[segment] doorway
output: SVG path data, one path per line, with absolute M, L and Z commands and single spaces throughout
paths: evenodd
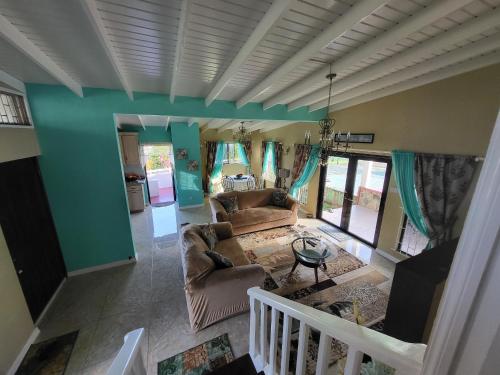
M 374 247 L 377 245 L 387 193 L 391 169 L 391 161 L 389 157 L 355 154 L 333 154 L 329 159 L 327 165 L 321 167 L 318 206 L 319 218 L 339 228 L 354 237 Z
M 172 145 L 168 143 L 160 144 L 142 144 L 142 155 L 144 162 L 146 172 L 148 197 L 150 204 L 154 207 L 160 207 L 169 205 L 175 203 L 176 197 L 174 179 L 174 171 Z

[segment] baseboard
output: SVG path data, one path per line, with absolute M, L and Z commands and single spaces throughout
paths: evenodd
M 389 251 L 377 248 L 375 251 L 376 251 L 376 253 L 389 260 L 395 263 L 397 263 L 408 258 L 408 257 L 402 254 L 400 254 L 394 251 Z
M 179 205 L 179 209 L 183 210 L 181 209 L 193 208 L 202 207 L 206 204 L 203 203 L 203 204 L 192 205 L 180 207 Z
M 59 293 L 63 286 L 66 281 L 67 278 L 65 277 L 61 282 L 56 290 L 53 294 L 49 301 L 39 316 L 35 323 L 35 326 L 38 326 L 39 322 L 41 322 L 41 321 Z
M 40 331 L 38 327 L 34 327 L 34 328 L 31 334 L 23 347 L 17 356 L 15 360 L 7 372 L 7 375 L 14 375 L 18 369 L 30 347 L 36 340 L 38 336 L 40 333 Z
M 101 265 L 85 268 L 69 272 L 68 275 L 70 277 L 98 271 L 102 270 L 116 267 L 133 263 L 137 263 L 135 258 L 130 258 L 132 259 L 123 260 L 109 263 Z

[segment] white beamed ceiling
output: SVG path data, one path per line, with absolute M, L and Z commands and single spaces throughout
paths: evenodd
M 168 94 L 171 86 L 177 44 L 180 43 L 174 95 L 206 97 L 233 60 L 271 6 L 273 0 L 0 0 L 0 14 L 80 86 L 124 89 L 123 81 L 134 91 L 155 92 Z M 288 5 L 275 21 L 243 63 L 232 66 L 230 78 L 216 99 L 238 100 L 278 69 L 331 25 L 348 14 L 357 5 L 366 0 L 290 0 Z M 330 62 L 335 62 L 366 46 L 396 26 L 403 24 L 426 8 L 448 0 L 389 0 L 379 8 L 359 19 L 348 29 L 289 71 L 279 75 L 251 100 L 257 102 L 272 101 L 273 97 L 291 92 L 293 85 L 322 69 Z M 459 9 L 454 9 L 444 16 L 427 24 L 423 22 L 419 31 L 403 36 L 395 43 L 386 46 L 370 56 L 337 73 L 336 82 L 348 77 L 355 81 L 356 73 L 409 49 L 422 44 L 443 33 L 453 33 L 454 28 L 485 16 L 500 5 L 500 0 L 472 0 Z M 56 84 L 62 82 L 21 51 L 12 42 L 0 34 L 0 69 L 25 82 Z M 420 57 L 410 64 L 391 69 L 387 74 L 413 67 L 460 48 L 468 48 L 476 42 L 500 33 L 500 26 L 496 26 L 443 47 L 441 51 Z M 293 98 L 279 102 L 283 104 L 307 102 L 307 96 L 326 86 L 326 81 L 312 84 L 304 92 L 294 93 Z M 104 35 L 96 26 L 83 1 L 92 1 L 98 11 L 99 22 L 104 28 Z M 181 24 L 182 1 L 187 1 L 186 21 Z M 313 108 L 321 107 L 322 100 L 306 103 Z M 355 90 L 355 86 L 344 88 L 345 92 Z M 179 35 L 179 27 L 184 29 Z

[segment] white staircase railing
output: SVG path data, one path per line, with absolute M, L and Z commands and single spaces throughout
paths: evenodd
M 142 343 L 145 339 L 144 328 L 140 328 L 126 334 L 124 338 L 124 343 L 108 370 L 107 375 L 146 375 L 147 371 L 142 357 L 140 348 Z
M 347 358 L 345 362 L 344 375 L 359 375 L 364 354 L 395 369 L 397 375 L 419 375 L 421 371 L 426 345 L 422 344 L 411 344 L 393 338 L 381 333 L 299 303 L 287 299 L 256 287 L 247 290 L 250 297 L 250 333 L 249 352 L 258 371 L 264 371 L 266 375 L 287 375 L 289 372 L 291 332 L 293 318 L 300 323 L 295 375 L 305 375 L 306 359 L 310 329 L 320 331 L 320 336 L 316 369 L 316 375 L 322 375 L 327 374 L 332 337 L 348 345 Z M 281 338 L 281 352 L 278 370 L 278 342 L 280 317 L 283 326 Z M 269 325 L 269 313 L 271 320 Z

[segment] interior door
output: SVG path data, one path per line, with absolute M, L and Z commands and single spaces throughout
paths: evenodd
M 35 322 L 66 275 L 66 271 L 58 240 L 36 158 L 28 158 L 4 163 L 0 163 L 0 174 L 2 178 L 0 182 L 0 223 L 24 294 L 33 320 Z
M 349 154 L 331 155 L 328 164 L 322 168 L 318 207 L 319 217 L 357 238 L 373 246 L 377 245 L 381 225 L 391 169 L 390 158 L 369 155 Z

